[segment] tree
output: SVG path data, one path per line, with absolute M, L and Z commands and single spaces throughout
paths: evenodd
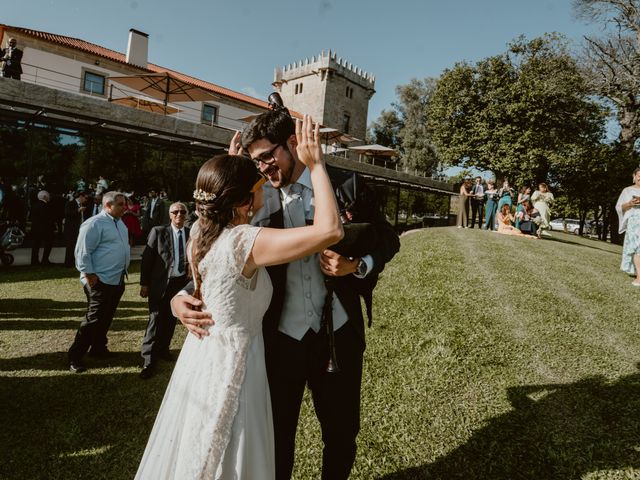
M 367 139 L 369 143 L 375 143 L 402 151 L 402 141 L 400 137 L 400 132 L 404 125 L 403 121 L 400 119 L 396 110 L 382 110 L 380 117 L 371 124 L 367 135 Z
M 601 106 L 588 98 L 588 88 L 575 60 L 568 52 L 566 41 L 560 35 L 548 35 L 528 41 L 523 36 L 509 44 L 507 52 L 480 61 L 474 65 L 460 63 L 443 73 L 430 100 L 428 126 L 430 135 L 442 160 L 449 165 L 471 167 L 493 171 L 498 178 L 507 177 L 514 183 L 528 183 L 548 180 L 553 165 L 570 155 L 578 146 L 595 144 L 602 138 L 604 113 Z
M 396 92 L 398 100 L 393 106 L 392 110 L 384 110 L 378 119 L 372 123 L 369 129 L 370 140 L 375 143 L 395 148 L 401 153 L 400 164 L 407 169 L 422 171 L 432 175 L 438 166 L 439 161 L 436 151 L 431 142 L 427 128 L 427 118 L 428 105 L 435 88 L 435 80 L 427 78 L 423 80 L 412 79 L 409 84 L 396 87 Z
M 396 87 L 396 91 L 399 101 L 396 107 L 403 122 L 403 127 L 399 133 L 403 152 L 402 163 L 406 168 L 433 173 L 437 166 L 438 160 L 435 149 L 432 144 L 427 128 L 428 118 L 428 106 L 435 90 L 436 80 L 431 78 L 426 78 L 422 80 L 412 79 L 409 84 Z
M 574 0 L 574 7 L 579 17 L 592 22 L 604 22 L 605 32 L 601 37 L 586 36 L 583 61 L 588 82 L 594 93 L 609 100 L 615 106 L 616 116 L 620 129 L 618 141 L 622 149 L 626 151 L 632 156 L 636 142 L 640 136 L 640 0 Z

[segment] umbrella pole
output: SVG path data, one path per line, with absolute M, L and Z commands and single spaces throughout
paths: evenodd
M 169 96 L 169 92 L 170 80 L 169 76 L 167 76 L 166 83 L 165 93 L 164 104 L 164 115 L 168 114 L 167 113 L 167 104 Z

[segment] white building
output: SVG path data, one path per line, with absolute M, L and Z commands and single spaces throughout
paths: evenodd
M 109 77 L 168 72 L 183 81 L 211 93 L 211 99 L 197 102 L 170 102 L 169 106 L 181 110 L 173 114 L 183 120 L 211 124 L 234 130 L 243 128 L 246 122 L 239 119 L 266 110 L 267 102 L 252 97 L 149 62 L 148 57 L 148 35 L 134 29 L 130 29 L 127 53 L 120 53 L 76 38 L 18 27 L 0 24 L 0 44 L 4 49 L 10 38 L 16 38 L 18 45 L 24 52 L 22 64 L 23 72 L 22 81 L 108 100 L 130 97 L 140 98 L 144 102 L 152 99 L 140 92 L 111 81 Z

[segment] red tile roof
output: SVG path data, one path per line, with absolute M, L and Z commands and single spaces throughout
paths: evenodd
M 83 40 L 71 37 L 18 27 L 0 24 L 0 32 L 3 30 L 11 30 L 35 38 L 59 45 L 78 50 L 146 71 L 158 73 L 161 72 L 170 72 L 178 77 L 182 80 L 193 85 L 215 93 L 238 101 L 247 103 L 264 109 L 268 108 L 267 102 L 255 98 L 188 75 L 183 74 L 165 67 L 149 63 L 147 69 L 128 63 L 127 63 L 125 54 L 111 50 Z

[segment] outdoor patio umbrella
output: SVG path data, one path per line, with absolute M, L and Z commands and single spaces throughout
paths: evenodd
M 324 127 L 319 129 L 321 137 L 325 144 L 328 144 L 329 142 L 336 141 L 340 143 L 350 143 L 356 141 L 360 141 L 359 139 L 350 135 L 344 133 L 334 128 L 328 127 Z
M 392 157 L 397 155 L 397 153 L 394 149 L 376 144 L 370 145 L 365 145 L 353 147 L 349 147 L 350 149 L 356 151 L 360 154 L 379 157 Z
M 166 107 L 169 102 L 179 102 L 200 101 L 211 100 L 219 97 L 215 94 L 205 89 L 191 84 L 181 79 L 173 73 L 166 72 L 124 76 L 117 76 L 109 77 L 109 80 L 121 84 L 145 94 L 153 98 L 161 100 Z
M 110 102 L 131 107 L 142 110 L 154 113 L 159 113 L 171 115 L 183 111 L 177 108 L 152 101 L 147 100 L 132 96 L 111 99 Z

